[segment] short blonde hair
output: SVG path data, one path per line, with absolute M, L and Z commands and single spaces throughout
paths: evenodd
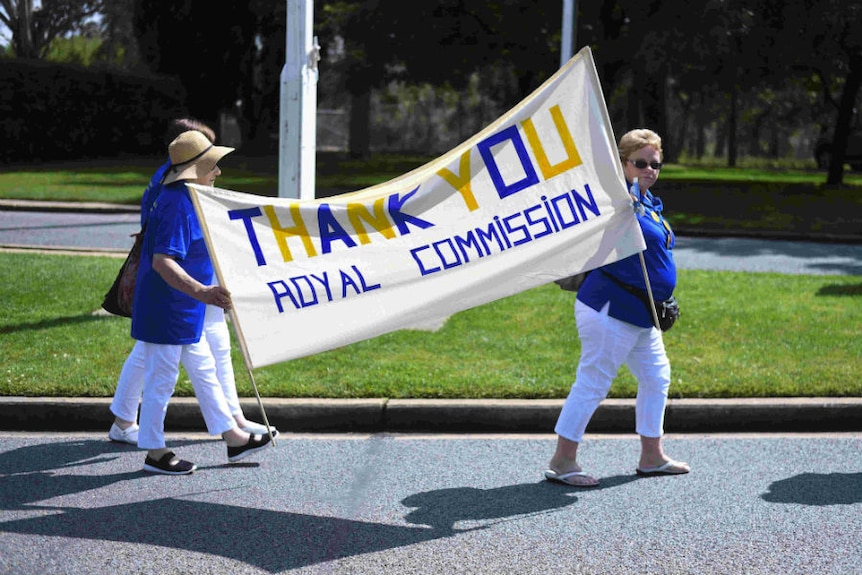
M 660 156 L 662 155 L 661 140 L 660 136 L 652 130 L 643 128 L 632 130 L 623 135 L 619 141 L 618 148 L 620 159 L 624 162 L 631 157 L 632 154 L 647 146 L 651 146 L 659 152 Z

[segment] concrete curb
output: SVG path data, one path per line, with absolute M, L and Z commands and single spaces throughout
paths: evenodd
M 417 432 L 440 433 L 551 433 L 564 400 L 435 400 L 374 398 L 364 399 L 300 399 L 264 398 L 263 404 L 270 423 L 284 432 Z M 666 413 L 665 430 L 670 433 L 779 432 L 817 432 L 862 431 L 862 398 L 768 398 L 764 399 L 670 399 Z M 2 397 L 0 401 L 0 429 L 8 431 L 106 431 L 113 419 L 109 411 L 110 398 L 52 398 Z M 607 399 L 600 405 L 587 430 L 593 433 L 634 433 L 635 399 Z M 166 418 L 166 430 L 203 431 L 204 423 L 195 398 L 172 398 Z M 241 402 L 245 413 L 252 419 L 260 420 L 257 401 L 245 398 Z

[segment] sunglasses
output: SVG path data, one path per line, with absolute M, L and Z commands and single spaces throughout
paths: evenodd
M 644 169 L 649 167 L 655 170 L 659 170 L 663 167 L 661 162 L 648 162 L 639 158 L 638 160 L 627 160 L 638 169 Z

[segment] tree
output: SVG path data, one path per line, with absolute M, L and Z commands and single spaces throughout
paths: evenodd
M 208 0 L 181 0 L 173 2 L 158 0 L 135 0 L 133 22 L 142 61 L 155 73 L 176 76 L 182 81 L 188 95 L 188 106 L 192 115 L 214 123 L 223 109 L 234 109 L 242 94 L 241 87 L 246 80 L 246 72 L 253 63 L 255 48 L 255 19 L 246 2 L 219 4 L 219 19 L 211 18 L 213 6 Z
M 101 33 L 102 42 L 96 54 L 96 60 L 127 70 L 132 70 L 140 66 L 140 59 L 137 41 L 134 34 L 133 20 L 134 8 L 134 0 L 111 0 L 104 3 L 102 12 Z
M 665 157 L 671 162 L 685 146 L 687 137 L 692 142 L 689 148 L 696 157 L 705 154 L 707 129 L 716 129 L 716 154 L 727 154 L 728 165 L 735 165 L 741 150 L 760 150 L 760 132 L 756 124 L 772 128 L 771 150 L 777 150 L 778 124 L 788 132 L 792 122 L 800 123 L 813 117 L 796 95 L 800 84 L 791 66 L 795 59 L 812 52 L 811 38 L 799 36 L 799 31 L 814 15 L 797 2 L 788 3 L 784 0 L 710 0 L 704 3 L 682 3 L 662 1 L 607 0 L 603 2 L 581 4 L 579 37 L 592 45 L 614 123 L 629 127 L 642 123 L 657 128 L 666 142 Z M 795 103 L 797 114 L 790 113 L 783 103 L 786 98 Z M 791 6 L 797 6 L 800 15 L 791 18 Z
M 862 2 L 858 0 L 798 0 L 794 2 L 779 0 L 756 0 L 761 5 L 755 12 L 761 15 L 760 30 L 765 31 L 773 42 L 760 44 L 765 64 L 774 74 L 788 75 L 819 90 L 825 104 L 834 116 L 832 132 L 831 157 L 826 184 L 839 185 L 843 182 L 843 166 L 848 137 L 853 123 L 862 83 Z
M 257 48 L 255 52 L 250 54 L 244 70 L 244 80 L 241 89 L 241 123 L 244 143 L 254 150 L 267 151 L 277 146 L 277 140 L 270 138 L 271 134 L 278 133 L 281 100 L 280 96 L 282 68 L 285 62 L 286 44 L 286 0 L 251 0 L 250 9 L 256 19 L 254 41 Z
M 818 3 L 817 8 L 821 10 L 820 27 L 815 30 L 819 38 L 814 48 L 821 48 L 823 43 L 833 42 L 839 57 L 837 61 L 838 74 L 843 73 L 844 78 L 841 96 L 837 103 L 837 114 L 831 147 L 832 155 L 827 177 L 827 185 L 840 185 L 843 181 L 843 165 L 848 140 L 856 109 L 857 98 L 862 88 L 862 5 L 857 1 L 851 2 L 832 2 Z
M 463 89 L 475 73 L 498 74 L 503 71 L 515 79 L 516 90 L 495 92 L 496 99 L 508 107 L 527 95 L 558 68 L 562 8 L 557 3 L 550 12 L 550 3 L 526 3 L 513 0 L 482 1 L 478 0 L 372 0 L 368 1 L 347 0 L 324 3 L 322 45 L 329 43 L 336 37 L 344 39 L 344 53 L 337 65 L 345 77 L 345 87 L 351 97 L 350 147 L 352 155 L 362 157 L 369 153 L 371 91 L 393 80 L 402 80 L 412 84 L 424 82 Z
M 51 44 L 55 39 L 81 30 L 88 19 L 101 12 L 103 0 L 42 0 L 40 9 L 34 9 L 32 0 L 0 0 L 0 21 L 11 32 L 10 44 L 16 56 L 20 58 L 43 59 L 47 53 Z
M 757 42 L 758 35 L 754 33 L 754 13 L 751 8 L 752 1 L 747 0 L 715 0 L 708 5 L 707 11 L 719 24 L 712 35 L 714 43 L 713 57 L 719 65 L 717 72 L 717 79 L 727 92 L 728 104 L 726 135 L 727 139 L 727 167 L 736 167 L 738 154 L 738 135 L 739 101 L 752 69 L 756 67 L 756 63 L 758 51 L 753 42 Z
M 334 71 L 344 76 L 344 86 L 350 97 L 350 112 L 348 146 L 352 157 L 365 158 L 370 154 L 370 95 L 371 89 L 383 83 L 387 73 L 386 65 L 391 59 L 391 53 L 383 60 L 376 52 L 374 40 L 378 38 L 388 38 L 391 25 L 388 14 L 380 10 L 377 19 L 372 12 L 380 2 L 369 2 L 374 6 L 364 6 L 360 1 L 347 1 L 327 2 L 321 12 L 321 42 L 323 46 L 335 44 L 336 38 L 344 38 L 344 51 L 341 58 L 333 64 Z
M 582 45 L 590 45 L 595 55 L 597 68 L 604 92 L 609 99 L 609 109 L 613 124 L 626 130 L 646 125 L 662 135 L 666 157 L 670 157 L 674 147 L 666 127 L 666 85 L 669 72 L 670 39 L 677 14 L 685 14 L 686 7 L 674 3 L 672 10 L 659 0 L 648 2 L 634 2 L 630 0 L 606 0 L 602 2 L 579 2 L 578 37 Z

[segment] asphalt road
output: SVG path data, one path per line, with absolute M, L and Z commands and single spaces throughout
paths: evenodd
M 862 244 L 825 243 L 743 238 L 723 238 L 679 237 L 674 252 L 678 266 L 682 269 L 733 270 L 759 272 L 774 272 L 798 274 L 862 275 Z M 128 251 L 133 243 L 130 236 L 139 230 L 139 215 L 135 213 L 84 213 L 0 210 L 0 246 L 17 246 L 105 250 Z
M 227 465 L 223 443 L 198 436 L 171 436 L 169 444 L 200 467 L 191 477 L 154 476 L 141 471 L 143 455 L 132 447 L 109 443 L 103 435 L 0 434 L 0 574 L 167 574 L 180 573 L 257 574 L 542 574 L 837 575 L 862 573 L 862 434 L 667 436 L 668 454 L 692 463 L 693 472 L 681 477 L 639 478 L 634 474 L 639 440 L 631 435 L 588 436 L 581 450 L 583 464 L 602 481 L 597 489 L 578 489 L 542 481 L 542 472 L 555 444 L 552 436 L 281 435 L 277 445 L 239 464 Z

